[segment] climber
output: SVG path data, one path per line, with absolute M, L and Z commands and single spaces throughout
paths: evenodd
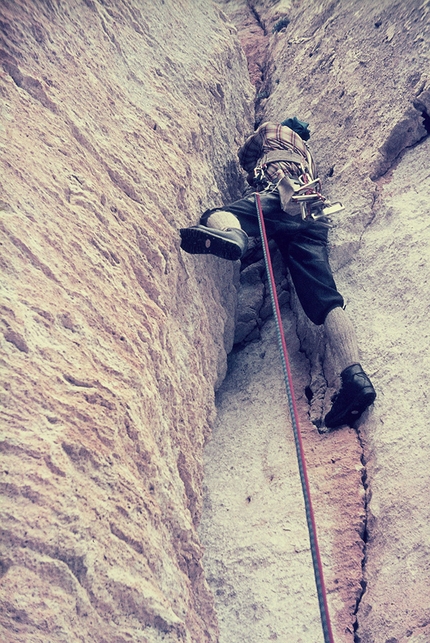
M 323 324 L 330 345 L 337 358 L 340 369 L 341 387 L 333 399 L 333 404 L 324 421 L 327 428 L 352 425 L 375 399 L 376 394 L 371 382 L 359 363 L 358 347 L 354 327 L 344 309 L 344 300 L 336 287 L 328 260 L 327 245 L 329 222 L 326 216 L 325 199 L 320 193 L 320 182 L 316 175 L 315 164 L 306 141 L 310 135 L 308 124 L 295 118 L 288 118 L 280 124 L 269 122 L 262 123 L 238 151 L 240 165 L 248 174 L 247 181 L 260 196 L 267 235 L 274 240 L 289 271 L 300 302 L 308 318 L 317 325 Z M 192 254 L 210 254 L 233 261 L 244 257 L 248 246 L 248 238 L 260 235 L 254 193 L 228 205 L 208 210 L 201 216 L 199 225 L 180 229 L 182 250 Z

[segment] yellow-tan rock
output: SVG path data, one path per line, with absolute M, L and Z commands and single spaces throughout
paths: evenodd
M 202 505 L 202 448 L 214 416 L 214 388 L 226 372 L 226 353 L 232 346 L 235 303 L 234 266 L 218 260 L 203 262 L 180 252 L 178 227 L 196 223 L 201 211 L 226 194 L 236 197 L 235 149 L 250 124 L 252 92 L 246 72 L 246 60 L 224 15 L 209 3 L 155 3 L 146 10 L 140 1 L 41 3 L 24 1 L 1 3 L 1 18 L 1 289 L 2 513 L 1 636 L 5 643 L 49 641 L 216 641 L 217 629 L 212 598 L 204 579 L 201 561 L 202 549 L 195 532 Z

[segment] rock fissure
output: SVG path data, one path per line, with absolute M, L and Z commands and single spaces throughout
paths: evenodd
M 267 36 L 267 33 L 265 25 L 261 18 L 261 17 L 256 7 L 254 2 L 248 0 L 248 6 L 257 24 L 260 28 L 261 29 L 264 36 Z
M 428 137 L 430 134 L 430 114 L 426 111 L 424 110 L 420 112 L 423 119 L 423 124 L 426 130 Z M 420 142 L 425 138 L 427 137 L 423 137 Z
M 358 614 L 367 586 L 366 575 L 366 568 L 368 551 L 367 546 L 370 537 L 369 530 L 369 497 L 371 494 L 369 487 L 366 464 L 365 449 L 360 430 L 357 433 L 359 443 L 362 451 L 361 456 L 362 471 L 361 476 L 362 487 L 364 491 L 363 506 L 364 515 L 362 527 L 360 535 L 363 543 L 363 548 L 361 566 L 361 577 L 360 581 L 361 589 L 358 594 L 353 611 L 354 619 L 353 627 L 354 633 L 354 643 L 363 643 L 358 631 L 359 627 Z

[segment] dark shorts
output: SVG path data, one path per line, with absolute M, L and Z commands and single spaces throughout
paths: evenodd
M 308 318 L 317 325 L 323 324 L 327 315 L 332 309 L 343 306 L 344 301 L 335 284 L 328 259 L 327 245 L 328 227 L 321 221 L 303 221 L 300 215 L 290 216 L 281 210 L 278 192 L 260 194 L 267 236 L 275 241 L 287 266 L 300 302 Z M 210 215 L 217 210 L 225 210 L 236 215 L 245 231 L 252 237 L 260 236 L 255 198 L 251 195 L 226 206 L 212 209 L 205 212 L 199 222 L 205 226 Z

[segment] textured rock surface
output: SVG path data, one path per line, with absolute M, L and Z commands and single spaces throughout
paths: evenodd
M 367 586 L 358 614 L 360 642 L 391 641 L 421 643 L 430 640 L 430 604 L 428 596 L 428 580 L 430 553 L 430 491 L 428 415 L 429 407 L 426 377 L 430 364 L 429 336 L 428 329 L 430 274 L 428 259 L 430 255 L 430 231 L 428 203 L 425 196 L 430 188 L 430 175 L 428 165 L 430 142 L 429 137 L 421 145 L 407 152 L 381 188 L 375 219 L 367 231 L 363 245 L 355 260 L 343 272 L 343 278 L 356 289 L 362 273 L 367 283 L 352 308 L 354 315 L 362 315 L 361 310 L 376 309 L 374 314 L 367 313 L 364 317 L 367 327 L 367 351 L 371 354 L 372 368 L 379 383 L 379 396 L 377 411 L 368 424 L 359 431 L 363 439 L 369 489 L 368 530 L 364 576 Z
M 428 150 L 429 104 L 429 3 L 362 2 L 278 3 L 229 1 L 221 4 L 238 25 L 239 37 L 249 56 L 267 56 L 265 74 L 268 97 L 260 101 L 258 118 L 282 119 L 293 114 L 311 122 L 312 143 L 328 195 L 345 203 L 346 211 L 337 217 L 332 235 L 331 261 L 359 335 L 362 361 L 375 382 L 379 394 L 374 409 L 362 419 L 356 431 L 346 430 L 319 436 L 309 419 L 318 420 L 329 405 L 337 370 L 321 331 L 309 326 L 293 296 L 284 316 L 294 373 L 336 641 L 392 643 L 429 640 L 428 568 L 430 555 L 427 401 L 425 384 L 430 363 L 427 323 L 429 300 Z M 217 604 L 222 642 L 274 640 L 313 642 L 322 640 L 309 571 L 303 513 L 294 484 L 294 453 L 273 344 L 271 324 L 263 327 L 261 341 L 232 356 L 230 373 L 221 390 L 217 428 L 207 449 L 206 508 L 202 525 L 202 539 L 207 546 L 205 563 Z M 256 337 L 265 305 L 265 296 L 252 300 L 254 315 L 242 304 L 238 319 L 251 320 L 249 337 Z M 258 45 L 253 53 L 250 23 L 261 26 Z M 278 285 L 286 283 L 278 266 Z M 296 562 L 301 557 L 301 573 L 296 573 Z M 285 27 L 274 29 L 283 17 Z M 242 293 L 250 281 L 245 275 Z M 250 71 L 258 63 L 249 61 Z
M 281 641 L 314 642 L 323 640 L 295 449 L 274 325 L 272 320 L 263 326 L 261 341 L 252 343 L 231 357 L 229 374 L 219 393 L 218 418 L 216 429 L 206 451 L 206 500 L 201 527 L 202 538 L 206 548 L 205 569 L 216 600 L 222 642 L 246 640 L 252 642 L 277 640 Z M 364 527 L 361 452 L 352 429 L 319 436 L 308 417 L 309 406 L 304 391 L 308 383 L 309 365 L 300 349 L 294 314 L 285 310 L 283 317 L 290 354 L 305 451 L 311 464 L 310 477 L 330 604 L 336 619 L 336 641 L 351 641 L 353 613 L 360 591 L 362 544 L 360 537 Z M 349 634 L 343 631 L 349 626 Z
M 236 150 L 252 127 L 252 92 L 245 64 L 257 89 L 257 119 L 298 115 L 312 122 L 312 143 L 328 195 L 347 205 L 332 233 L 332 262 L 359 335 L 363 363 L 379 389 L 376 407 L 353 429 L 320 435 L 313 424 L 327 410 L 337 371 L 321 330 L 307 325 L 276 255 L 275 264 L 294 376 L 336 642 L 357 643 L 428 643 L 429 633 L 428 569 L 430 552 L 427 409 L 429 272 L 428 175 L 430 92 L 428 82 L 429 2 L 331 2 L 164 0 L 3 1 L 0 6 L 1 285 L 2 523 L 0 598 L 0 637 L 8 643 L 218 641 L 218 628 L 213 599 L 205 580 L 197 528 L 202 508 L 202 449 L 215 417 L 214 392 L 226 374 L 226 354 L 233 344 L 238 267 L 210 257 L 189 257 L 180 252 L 177 227 L 195 222 L 203 208 L 237 198 L 242 184 L 236 165 Z M 243 271 L 236 341 L 259 339 L 231 355 L 229 374 L 219 393 L 217 424 L 206 453 L 206 503 L 200 533 L 207 551 L 204 564 L 218 614 L 221 643 L 273 640 L 316 643 L 322 640 L 293 444 L 276 349 L 260 262 Z
M 225 375 L 226 353 L 232 346 L 235 301 L 234 266 L 216 259 L 203 261 L 180 253 L 177 226 L 196 222 L 199 212 L 213 202 L 237 196 L 235 150 L 251 125 L 252 92 L 246 73 L 246 63 L 235 34 L 217 7 L 208 2 L 154 2 L 148 12 L 139 1 L 32 2 L 1 2 L 1 264 L 2 274 L 0 326 L 1 349 L 2 461 L 1 640 L 6 643 L 60 641 L 215 641 L 218 633 L 212 599 L 203 576 L 200 545 L 195 531 L 202 505 L 202 447 L 214 415 L 214 388 Z

